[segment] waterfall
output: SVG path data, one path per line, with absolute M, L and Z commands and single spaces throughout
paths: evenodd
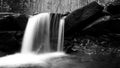
M 57 22 L 53 19 L 55 21 L 51 22 L 51 20 L 50 13 L 41 13 L 37 15 L 35 15 L 29 18 L 27 26 L 24 34 L 22 46 L 21 51 L 23 53 L 38 53 L 51 52 L 56 50 L 52 50 L 55 49 L 57 50 L 55 51 L 63 51 L 64 35 L 64 18 L 63 18 L 59 20 L 61 21 Z M 54 41 L 57 40 L 57 43 L 49 44 Z M 50 27 L 52 27 L 51 31 L 52 30 L 53 30 L 52 33 L 50 31 Z M 53 26 L 50 26 L 50 24 L 52 24 L 53 22 Z M 57 24 L 59 24 L 58 28 L 57 26 L 56 23 Z M 50 36 L 51 36 L 50 34 L 53 34 L 51 38 Z M 50 41 L 51 39 L 55 39 L 51 41 Z M 55 45 L 54 48 L 53 47 L 53 45 Z M 55 19 L 57 19 L 56 17 Z M 57 39 L 56 37 L 57 35 Z
M 40 68 L 42 67 L 46 68 L 50 68 L 51 65 L 54 66 L 57 65 L 55 63 L 51 62 L 51 59 L 58 58 L 60 57 L 67 56 L 63 51 L 64 35 L 64 18 L 60 19 L 60 21 L 57 17 L 58 21 L 57 23 L 54 19 L 53 17 L 54 22 L 51 22 L 52 18 L 51 20 L 50 16 L 51 18 L 50 13 L 41 13 L 37 15 L 35 15 L 29 18 L 26 28 L 23 39 L 21 50 L 21 52 L 16 54 L 9 55 L 2 57 L 0 57 L 0 68 L 13 68 L 18 67 L 23 65 L 27 65 L 27 63 L 29 67 L 30 64 L 40 66 Z M 51 44 L 57 45 L 55 46 L 51 46 L 53 45 Z M 55 42 L 54 44 L 54 41 L 57 41 L 57 43 Z M 52 26 L 50 25 L 51 23 L 52 25 Z M 50 66 L 49 63 L 51 64 Z M 52 41 L 52 44 L 51 43 Z M 54 47 L 56 48 L 53 48 Z M 54 49 L 56 50 L 53 50 Z
M 58 40 L 57 49 L 57 51 L 63 51 L 64 39 L 64 26 L 65 22 L 64 19 L 65 17 L 61 19 L 59 25 Z
M 34 52 L 35 53 L 36 52 L 37 53 L 41 51 L 42 52 L 49 52 L 50 50 L 50 40 L 49 42 L 50 38 L 49 33 L 49 29 L 50 25 L 49 27 L 50 23 L 50 13 L 41 13 L 39 14 L 29 18 L 28 22 L 24 35 L 22 45 L 21 52 L 24 53 L 30 53 Z

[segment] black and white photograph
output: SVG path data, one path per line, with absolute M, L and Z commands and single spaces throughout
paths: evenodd
M 0 0 L 0 68 L 120 68 L 120 0 Z

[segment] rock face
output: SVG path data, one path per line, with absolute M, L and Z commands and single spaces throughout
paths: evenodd
M 11 54 L 19 51 L 21 47 L 21 43 L 24 31 L 28 18 L 27 16 L 19 14 L 10 14 L 6 13 L 8 14 L 1 14 L 0 23 L 0 51 L 1 53 L 0 54 L 4 54 L 0 56 L 2 56 L 7 54 Z
M 119 17 L 120 12 L 118 12 L 115 14 L 111 12 L 113 10 L 114 13 L 113 5 L 112 7 L 110 3 L 108 6 L 104 7 L 103 7 L 96 2 L 93 2 L 87 5 L 82 8 L 76 10 L 71 13 L 66 17 L 65 22 L 66 20 L 65 29 L 65 38 L 67 39 L 68 37 L 72 37 L 72 36 L 76 37 L 81 36 L 79 37 L 86 36 L 91 36 L 100 40 L 104 40 L 109 43 L 114 47 L 115 46 L 116 48 L 116 46 L 118 47 L 119 46 L 120 36 L 120 15 Z M 119 5 L 120 5 L 118 2 L 116 7 L 115 5 L 114 7 L 116 8 L 120 7 Z M 113 4 L 117 3 L 116 2 L 116 1 L 112 3 Z M 107 9 L 104 9 L 105 8 Z M 116 45 L 113 45 L 114 44 Z
M 28 19 L 28 17 L 24 15 L 16 14 L 11 14 L 13 15 L 9 15 L 3 16 L 0 20 L 0 31 L 24 31 L 26 24 L 26 23 Z
M 115 15 L 120 14 L 120 10 L 117 9 L 120 9 L 120 1 L 119 0 L 115 0 L 114 2 L 109 3 L 106 7 L 106 9 L 110 14 Z
M 116 66 L 112 68 L 119 68 L 120 66 L 118 65 L 120 62 L 115 60 L 119 60 L 120 56 L 119 57 L 120 51 L 119 53 L 120 48 L 119 44 L 120 44 L 120 14 L 119 10 L 117 11 L 115 10 L 119 9 L 120 5 L 117 1 L 113 2 L 104 7 L 95 2 L 93 2 L 84 7 L 74 11 L 68 15 L 66 19 L 65 36 L 65 46 L 66 46 L 64 50 L 68 53 L 81 56 L 83 60 L 92 62 L 90 60 L 97 62 L 102 62 L 103 65 L 105 63 L 109 64 L 109 63 L 114 65 Z M 86 54 L 88 56 L 85 58 Z M 97 68 L 93 66 L 92 68 Z M 115 59 L 110 59 L 113 58 Z M 105 66 L 104 68 L 106 68 Z M 91 57 L 88 57 L 89 56 Z M 86 59 L 87 58 L 89 59 Z
M 71 34 L 72 33 L 76 32 L 77 30 L 77 32 L 82 30 L 85 26 L 89 25 L 94 21 L 104 15 L 103 11 L 102 13 L 103 7 L 96 2 L 93 2 L 87 5 L 82 8 L 76 10 L 71 13 L 66 17 L 65 22 L 66 22 L 65 27 L 65 32 L 66 36 Z

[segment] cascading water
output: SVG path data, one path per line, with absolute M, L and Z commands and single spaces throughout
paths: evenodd
M 10 67 L 18 67 L 19 65 L 30 64 L 39 64 L 41 66 L 46 66 L 47 62 L 48 59 L 52 59 L 52 58 L 65 56 L 67 55 L 62 52 L 63 50 L 64 34 L 64 18 L 62 18 L 58 24 L 59 24 L 58 30 L 56 34 L 57 34 L 59 35 L 54 35 L 58 37 L 57 39 L 56 48 L 52 48 L 50 44 L 50 39 L 54 37 L 55 36 L 50 37 L 51 35 L 49 34 L 54 34 L 54 31 L 57 31 L 55 30 L 53 30 L 53 33 L 50 33 L 50 26 L 51 28 L 50 23 L 51 25 L 50 20 L 51 20 L 50 16 L 50 13 L 43 13 L 36 15 L 29 18 L 27 26 L 25 32 L 23 39 L 22 48 L 21 47 L 21 52 L 16 54 L 10 55 L 3 57 L 0 58 L 0 67 L 4 67 L 4 66 L 9 68 Z M 51 49 L 56 49 L 56 51 L 54 50 Z M 17 60 L 17 64 L 16 62 Z M 47 66 L 46 68 L 48 68 Z
M 61 19 L 59 25 L 59 29 L 58 38 L 57 51 L 63 51 L 64 39 L 64 26 L 65 22 L 64 19 L 65 17 Z
M 50 13 L 42 13 L 37 15 L 36 15 L 32 17 L 28 20 L 28 22 L 25 32 L 23 40 L 21 52 L 24 53 L 26 53 L 37 52 L 37 53 L 41 51 L 42 52 L 49 52 L 50 50 L 50 44 L 49 46 L 50 42 L 49 40 L 50 40 L 49 32 L 50 34 L 49 29 L 50 25 L 49 27 L 50 23 Z
M 64 32 L 64 18 L 60 20 L 61 21 L 56 23 L 59 24 L 58 29 L 59 30 L 55 29 L 57 30 L 54 29 L 53 33 L 50 33 L 50 27 L 51 27 L 50 25 L 52 22 L 50 22 L 51 18 L 50 17 L 50 13 L 43 13 L 36 15 L 30 18 L 27 25 L 24 36 L 23 41 L 21 52 L 24 53 L 29 53 L 33 52 L 36 53 L 43 52 L 41 53 L 46 52 L 56 51 L 52 49 L 56 49 L 57 51 L 61 51 L 63 50 Z M 57 39 L 54 39 L 59 41 L 56 41 L 58 42 L 53 44 L 57 46 L 54 48 L 51 47 L 53 46 L 49 43 L 51 43 L 50 41 L 52 37 Z M 56 35 L 54 36 L 50 37 L 50 34 L 52 34 Z M 57 25 L 53 24 L 53 27 L 57 27 L 55 26 Z M 58 34 L 59 35 L 57 35 L 54 34 Z M 56 21 L 52 21 L 54 22 Z M 57 36 L 57 38 L 55 37 Z M 57 32 L 59 33 L 56 33 Z

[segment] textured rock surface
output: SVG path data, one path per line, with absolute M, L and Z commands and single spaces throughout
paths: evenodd
M 7 15 L 3 14 L 6 16 L 2 16 L 2 18 L 0 20 L 0 31 L 24 31 L 28 18 L 26 15 L 16 14 L 11 14 Z
M 76 10 L 71 13 L 66 17 L 65 22 L 66 22 L 65 27 L 65 34 L 66 36 L 71 34 L 72 33 L 80 31 L 85 27 L 88 25 L 89 25 L 94 21 L 104 15 L 103 11 L 102 13 L 103 7 L 96 2 L 93 2 L 87 5 L 82 8 Z
M 120 40 L 120 15 L 119 17 L 120 12 L 118 10 L 116 13 L 117 8 L 119 8 L 120 7 L 118 3 L 117 2 L 117 6 L 114 6 L 115 8 L 115 11 L 112 5 L 111 7 L 111 4 L 107 5 L 110 7 L 103 7 L 106 9 L 101 9 L 99 13 L 95 17 L 95 18 L 91 16 L 91 17 L 87 14 L 90 19 L 88 19 L 87 20 L 87 16 L 83 18 L 86 20 L 84 21 L 83 19 L 81 22 L 81 17 L 79 12 L 85 7 L 78 9 L 80 11 L 73 11 L 73 13 L 69 14 L 67 19 L 66 20 L 67 22 L 71 22 L 69 23 L 71 24 L 67 23 L 68 24 L 66 28 L 65 26 L 66 30 L 69 26 L 71 28 L 69 32 L 69 28 L 68 30 L 68 34 L 66 34 L 65 39 L 65 46 L 66 46 L 64 50 L 68 53 L 80 56 L 80 58 L 81 56 L 83 61 L 87 61 L 91 63 L 89 64 L 94 66 L 90 66 L 93 68 L 98 68 L 97 65 L 92 65 L 95 64 L 93 63 L 97 64 L 103 68 L 119 68 L 120 60 L 119 61 L 120 55 L 120 48 L 119 44 Z M 89 6 L 95 3 L 90 3 L 92 4 L 86 5 Z M 85 12 L 84 11 L 81 15 L 83 14 L 83 16 Z M 89 9 L 86 9 L 86 11 L 88 10 L 89 12 Z M 93 15 L 94 17 L 94 12 Z M 93 18 L 93 21 L 90 20 L 92 20 Z M 91 11 L 90 13 L 92 13 Z M 92 59 L 92 63 L 91 61 Z M 100 15 L 102 16 L 99 16 Z M 67 36 L 69 37 L 66 37 Z M 110 65 L 112 66 L 109 66 Z
M 10 13 L 4 13 L 6 14 L 1 14 L 0 17 L 1 15 L 0 22 L 0 51 L 2 55 L 0 56 L 8 54 L 12 54 L 19 51 L 21 47 L 21 43 L 25 27 L 27 23 L 28 17 L 24 15 L 18 14 L 12 14 L 14 13 L 10 14 L 12 13 L 8 14 Z

